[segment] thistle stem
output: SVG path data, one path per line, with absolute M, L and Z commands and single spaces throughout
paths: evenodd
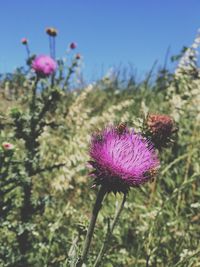
M 27 59 L 31 58 L 30 57 L 30 50 L 28 44 L 26 44 L 26 45 Z
M 52 39 L 52 56 L 55 61 L 56 55 L 56 39 L 54 36 Z
M 92 238 L 94 231 L 94 229 L 98 214 L 102 206 L 102 202 L 106 193 L 107 192 L 105 187 L 101 186 L 101 187 L 97 195 L 96 201 L 93 208 L 91 217 L 90 222 L 87 233 L 85 241 L 83 248 L 81 257 L 79 261 L 76 266 L 79 267 L 81 267 L 83 263 L 85 263 L 87 259 L 87 257 L 89 250 Z
M 112 236 L 113 231 L 118 221 L 120 215 L 123 209 L 126 199 L 126 194 L 124 194 L 123 199 L 119 207 L 116 212 L 115 216 L 111 225 L 108 229 L 104 242 L 101 248 L 96 260 L 94 264 L 94 267 L 99 267 L 102 262 L 103 257 L 107 249 L 109 240 Z
M 52 44 L 52 40 L 50 35 L 49 38 L 49 44 L 50 56 L 53 57 Z
M 30 108 L 30 110 L 33 114 L 35 111 L 36 99 L 37 85 L 39 80 L 38 76 L 37 76 L 35 81 L 33 85 L 32 92 L 32 96 Z
M 37 144 L 35 135 L 36 127 L 35 119 L 37 90 L 37 85 L 39 80 L 38 76 L 37 76 L 33 85 L 32 92 L 32 97 L 30 105 L 30 113 L 31 117 L 30 124 L 30 136 L 27 138 L 26 136 L 25 144 L 27 151 L 27 159 L 25 163 L 25 168 L 27 175 L 28 181 L 23 184 L 23 195 L 24 193 L 23 203 L 21 209 L 21 222 L 22 224 L 26 224 L 30 223 L 31 220 L 34 213 L 34 210 L 32 202 L 32 186 L 33 186 L 31 178 L 34 172 L 34 167 L 33 163 L 36 153 L 36 144 Z M 32 247 L 32 244 L 30 240 L 30 236 L 31 232 L 30 229 L 25 229 L 22 233 L 18 235 L 19 250 L 20 250 L 21 255 L 20 266 L 28 266 L 28 251 L 30 251 Z

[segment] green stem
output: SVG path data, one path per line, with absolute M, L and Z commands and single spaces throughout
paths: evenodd
M 56 57 L 56 37 L 53 37 L 52 40 L 52 54 L 54 61 Z
M 34 114 L 32 115 L 34 115 L 36 103 L 36 99 L 37 85 L 39 80 L 38 76 L 37 76 L 32 89 L 32 97 L 30 107 L 30 112 Z
M 66 91 L 67 90 L 69 83 L 69 79 L 70 81 L 71 76 L 74 72 L 75 67 L 77 66 L 77 62 L 74 60 L 73 60 L 71 65 L 68 70 L 68 72 L 65 79 L 63 86 L 63 90 L 65 90 L 66 87 Z
M 123 199 L 121 203 L 121 204 L 116 212 L 114 219 L 111 225 L 111 227 L 108 227 L 108 230 L 103 244 L 98 255 L 96 260 L 94 264 L 94 267 L 99 267 L 102 262 L 103 257 L 107 249 L 108 244 L 110 239 L 112 236 L 113 231 L 118 221 L 120 215 L 123 209 L 126 199 L 126 194 L 124 194 Z
M 92 211 L 92 213 L 89 226 L 88 229 L 85 241 L 82 252 L 82 255 L 79 261 L 76 266 L 79 267 L 81 267 L 83 263 L 85 263 L 87 259 L 87 257 L 89 250 L 92 238 L 94 231 L 94 229 L 98 214 L 102 206 L 102 202 L 106 193 L 107 192 L 105 187 L 101 186 L 101 187 L 97 195 L 96 201 Z
M 31 58 L 30 57 L 30 50 L 28 44 L 26 44 L 26 45 L 27 59 Z
M 53 57 L 52 48 L 52 39 L 50 35 L 49 38 L 49 44 L 50 56 Z
M 26 140 L 27 158 L 28 158 L 26 162 L 25 163 L 25 167 L 27 175 L 27 177 L 31 179 L 27 181 L 23 184 L 23 194 L 24 194 L 23 198 L 23 203 L 21 209 L 21 221 L 22 225 L 30 222 L 33 214 L 33 206 L 31 201 L 32 191 L 32 181 L 31 176 L 33 175 L 34 169 L 33 162 L 36 152 L 36 147 L 35 132 L 36 126 L 35 122 L 36 100 L 37 85 L 39 80 L 38 76 L 34 83 L 32 90 L 32 97 L 30 105 L 30 113 L 31 117 L 30 124 L 30 137 Z M 18 236 L 19 249 L 21 253 L 20 267 L 21 266 L 28 266 L 28 252 L 31 248 L 30 234 L 30 230 L 26 230 Z

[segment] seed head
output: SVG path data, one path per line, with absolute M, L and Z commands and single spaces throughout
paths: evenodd
M 153 114 L 149 114 L 147 117 L 146 123 L 147 129 L 147 135 L 151 140 L 153 144 L 154 144 L 156 148 L 160 149 L 163 147 L 165 147 L 170 144 L 171 141 L 172 143 L 172 138 L 174 134 L 175 133 L 176 133 L 178 129 L 177 128 L 174 121 L 171 117 L 167 115 Z

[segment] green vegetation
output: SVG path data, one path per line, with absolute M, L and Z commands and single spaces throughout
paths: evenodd
M 4 267 L 55 267 L 74 266 L 80 255 L 85 237 L 92 207 L 96 197 L 97 189 L 92 188 L 92 178 L 88 176 L 87 162 L 89 158 L 88 152 L 91 133 L 111 123 L 126 122 L 140 132 L 148 113 L 159 114 L 167 114 L 173 117 L 179 127 L 177 139 L 171 146 L 159 152 L 161 167 L 157 179 L 139 188 L 132 188 L 128 194 L 125 206 L 112 235 L 109 239 L 107 250 L 101 266 L 108 267 L 132 266 L 137 267 L 200 267 L 200 230 L 199 226 L 200 214 L 200 164 L 199 160 L 200 152 L 200 75 L 196 60 L 196 45 L 185 51 L 174 74 L 170 74 L 167 70 L 160 71 L 155 81 L 151 82 L 150 75 L 140 83 L 129 77 L 125 81 L 117 75 L 107 77 L 80 90 L 69 90 L 69 81 L 74 72 L 69 68 L 69 73 L 64 75 L 64 61 L 59 63 L 60 76 L 54 77 L 53 84 L 51 78 L 38 80 L 34 75 L 30 76 L 21 70 L 1 80 L 0 130 L 0 143 L 7 142 L 14 144 L 14 148 L 6 150 L 2 145 L 0 155 L 0 266 Z M 113 218 L 123 198 L 120 194 L 115 195 L 111 193 L 105 198 L 103 206 L 99 214 L 89 254 L 87 266 L 93 266 Z M 72 67 L 77 68 L 76 59 L 72 59 Z M 199 45 L 199 36 L 193 44 Z M 36 93 L 34 88 L 37 83 L 39 86 Z M 67 82 L 63 77 L 67 77 Z

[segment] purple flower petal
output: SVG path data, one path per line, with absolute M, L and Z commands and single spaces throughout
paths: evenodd
M 138 186 L 151 179 L 151 174 L 156 172 L 159 166 L 159 161 L 154 148 L 151 143 L 140 135 L 131 131 L 126 128 L 123 132 L 119 132 L 116 128 L 111 126 L 96 135 L 93 135 L 90 150 L 90 155 L 93 161 L 90 162 L 94 169 L 93 176 L 95 173 L 95 183 L 100 184 L 105 184 L 108 188 L 109 191 L 119 191 L 126 192 L 130 186 Z
M 45 55 L 41 55 L 37 57 L 33 60 L 32 67 L 38 75 L 45 76 L 43 77 L 48 76 L 54 73 L 56 69 L 57 65 L 55 61 L 50 57 Z

